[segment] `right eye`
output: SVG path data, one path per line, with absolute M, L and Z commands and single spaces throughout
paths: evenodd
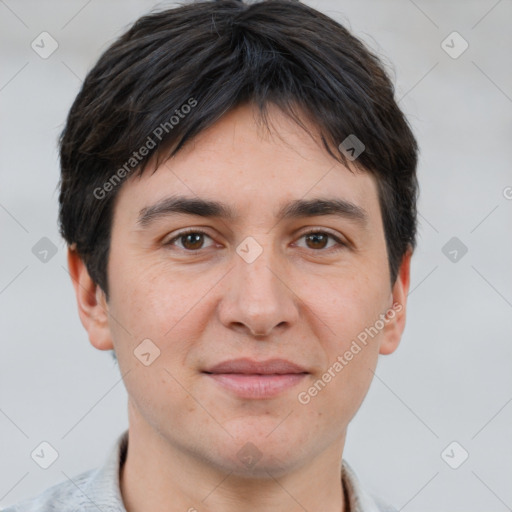
M 177 242 L 181 242 L 181 246 L 179 245 L 177 246 L 181 249 L 188 252 L 194 252 L 199 251 L 202 247 L 204 243 L 204 236 L 212 240 L 210 236 L 203 231 L 196 229 L 189 229 L 178 234 L 170 240 L 163 245 L 166 246 L 175 246 Z

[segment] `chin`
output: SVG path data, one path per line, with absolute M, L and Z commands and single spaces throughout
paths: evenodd
M 224 447 L 225 451 L 221 453 L 217 452 L 215 456 L 224 470 L 242 478 L 257 478 L 266 479 L 285 475 L 300 466 L 305 453 L 304 448 L 297 439 L 284 429 L 281 436 L 274 436 L 274 432 L 269 436 L 270 429 L 259 435 L 247 432 L 245 436 L 237 436 L 238 440 Z M 230 454 L 226 460 L 226 453 Z M 272 428 L 276 428 L 274 423 Z
M 229 462 L 225 461 L 225 466 L 223 469 L 237 477 L 245 479 L 268 479 L 281 477 L 289 473 L 299 465 L 299 461 L 288 457 L 282 457 L 278 454 L 265 455 L 260 453 L 259 457 L 251 459 L 245 455 L 241 461 L 238 453 L 235 453 L 235 458 Z

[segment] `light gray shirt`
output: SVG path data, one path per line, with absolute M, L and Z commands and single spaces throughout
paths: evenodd
M 4 512 L 126 512 L 121 493 L 119 480 L 120 470 L 125 461 L 128 443 L 128 429 L 117 438 L 102 467 L 84 472 L 70 480 L 59 483 L 47 489 L 35 497 L 6 508 Z M 342 465 L 342 481 L 348 502 L 348 512 L 397 512 L 395 508 L 391 507 L 363 490 L 354 472 L 344 459 Z

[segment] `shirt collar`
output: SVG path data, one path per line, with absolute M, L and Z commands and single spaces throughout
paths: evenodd
M 366 492 L 362 487 L 360 482 L 354 471 L 348 463 L 344 459 L 342 462 L 342 483 L 344 488 L 348 503 L 346 506 L 346 512 L 396 512 L 396 510 L 375 497 Z

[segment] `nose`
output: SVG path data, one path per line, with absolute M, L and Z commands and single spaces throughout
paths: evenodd
M 293 286 L 284 265 L 279 265 L 276 258 L 271 253 L 271 249 L 265 248 L 255 261 L 249 263 L 235 253 L 234 258 L 234 268 L 226 275 L 225 291 L 219 306 L 219 313 L 221 321 L 226 327 L 259 338 L 271 336 L 276 331 L 280 331 L 293 325 L 299 319 L 299 299 L 293 291 Z

